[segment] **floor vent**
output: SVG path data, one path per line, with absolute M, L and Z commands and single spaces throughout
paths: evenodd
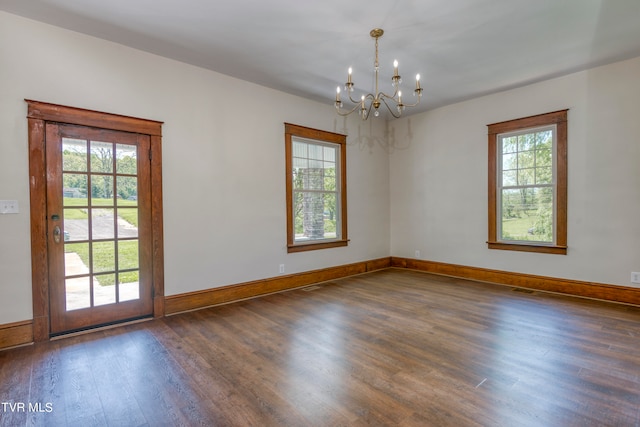
M 529 294 L 533 294 L 535 291 L 530 289 L 518 288 L 512 288 L 512 291 L 517 292 L 525 293 Z

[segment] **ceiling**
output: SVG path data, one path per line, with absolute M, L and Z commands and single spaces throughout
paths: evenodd
M 374 41 L 368 34 L 376 26 L 386 31 L 380 42 L 380 90 L 389 91 L 394 59 L 398 60 L 406 94 L 413 90 L 415 74 L 420 72 L 424 94 L 422 103 L 414 112 L 429 109 L 616 61 L 640 56 L 640 0 L 634 0 L 261 0 L 0 0 L 0 10 L 94 36 L 212 70 L 261 85 L 332 105 L 337 85 L 345 84 L 348 67 L 353 67 L 353 78 L 356 88 L 368 92 L 373 90 Z

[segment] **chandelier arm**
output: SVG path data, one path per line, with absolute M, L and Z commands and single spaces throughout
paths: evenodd
M 404 104 L 405 107 L 413 107 L 417 106 L 420 102 L 421 98 L 421 96 L 418 96 L 418 98 L 416 102 L 412 104 Z
M 353 99 L 353 98 L 350 92 L 349 95 L 349 99 L 352 103 L 356 104 L 360 104 L 361 103 L 361 99 Z M 374 98 L 373 94 L 369 93 L 370 94 L 365 95 L 365 99 L 369 99 L 373 100 Z
M 399 118 L 400 116 L 400 114 L 396 114 L 388 104 L 384 96 L 379 99 L 381 99 L 386 107 L 390 113 L 394 118 Z
M 356 109 L 360 107 L 360 103 L 359 103 L 349 110 L 344 111 L 339 108 L 336 108 L 337 113 L 341 116 L 347 116 L 353 113 Z

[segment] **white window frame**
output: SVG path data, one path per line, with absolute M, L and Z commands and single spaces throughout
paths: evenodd
M 515 189 L 513 190 L 532 188 L 552 188 L 552 241 L 533 241 L 537 245 L 544 245 L 553 246 L 556 244 L 557 198 L 557 158 L 556 154 L 557 138 L 557 125 L 554 124 L 546 126 L 530 128 L 507 133 L 497 134 L 497 140 L 496 161 L 498 166 L 496 179 L 497 181 L 496 219 L 497 235 L 497 241 L 502 243 L 517 244 L 532 244 L 531 240 L 503 239 L 503 211 L 502 195 L 504 189 Z M 504 185 L 503 178 L 503 165 L 504 153 L 500 147 L 503 147 L 503 140 L 512 137 L 547 131 L 552 131 L 552 144 L 551 148 L 552 164 L 552 175 L 551 184 L 509 185 Z M 521 170 L 518 167 L 516 171 Z

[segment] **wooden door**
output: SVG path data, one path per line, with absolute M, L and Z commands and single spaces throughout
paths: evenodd
M 45 131 L 46 161 L 47 239 L 50 312 L 50 331 L 51 335 L 153 315 L 150 162 L 149 155 L 150 135 L 47 122 Z

